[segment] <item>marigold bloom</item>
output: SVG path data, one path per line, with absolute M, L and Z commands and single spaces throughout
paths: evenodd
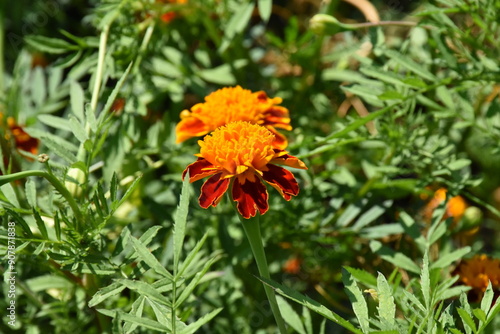
M 8 131 L 3 135 L 6 140 L 14 139 L 15 146 L 18 150 L 23 151 L 29 152 L 35 155 L 38 153 L 38 149 L 39 143 L 38 139 L 32 137 L 27 133 L 23 129 L 20 125 L 18 125 L 13 117 L 7 117 L 7 125 Z M 4 114 L 0 113 L 0 123 L 2 123 L 3 115 Z M 1 126 L 4 127 L 3 123 Z
M 296 257 L 290 257 L 283 266 L 283 271 L 290 274 L 296 274 L 300 272 L 300 268 L 302 261 L 300 258 Z
M 467 204 L 464 199 L 460 196 L 456 196 L 449 199 L 446 205 L 446 212 L 444 218 L 453 217 L 455 223 L 459 221 L 462 217 L 467 207 Z M 440 188 L 435 192 L 433 197 L 426 206 L 423 213 L 425 219 L 430 221 L 433 212 L 442 202 L 446 200 L 446 196 L 447 190 L 444 188 Z
M 285 151 L 273 148 L 274 135 L 267 129 L 256 124 L 239 121 L 218 128 L 202 140 L 198 141 L 201 148 L 197 161 L 187 166 L 183 174 L 183 179 L 188 170 L 190 175 L 190 183 L 206 177 L 211 176 L 202 186 L 199 201 L 201 207 L 206 208 L 217 205 L 226 191 L 231 186 L 233 200 L 237 202 L 237 208 L 241 215 L 247 219 L 256 215 L 258 209 L 261 215 L 268 211 L 268 194 L 263 180 L 278 190 L 285 200 L 289 200 L 299 192 L 298 184 L 292 173 L 276 164 L 303 169 L 308 169 L 303 162 Z
M 482 295 L 486 289 L 490 280 L 494 290 L 500 288 L 500 259 L 492 259 L 483 254 L 481 255 L 477 255 L 470 259 L 463 261 L 458 268 L 457 272 L 460 277 L 460 280 L 466 285 L 471 287 Z
M 220 89 L 205 97 L 205 102 L 194 105 L 191 109 L 191 111 L 185 110 L 181 112 L 181 119 L 176 128 L 177 143 L 182 142 L 192 137 L 202 136 L 210 132 L 223 125 L 236 121 L 246 121 L 252 123 L 261 125 L 265 127 L 274 134 L 275 138 L 273 142 L 274 147 L 281 150 L 285 149 L 288 143 L 285 136 L 277 132 L 276 128 L 281 128 L 287 130 L 291 130 L 289 114 L 289 110 L 279 105 L 282 101 L 280 97 L 269 98 L 264 91 L 254 92 L 237 86 Z
M 161 21 L 165 22 L 163 23 L 168 23 L 172 21 L 177 15 L 174 11 L 168 11 L 160 16 Z M 187 3 L 187 0 L 156 0 L 157 3 L 162 3 L 179 4 L 183 4 Z

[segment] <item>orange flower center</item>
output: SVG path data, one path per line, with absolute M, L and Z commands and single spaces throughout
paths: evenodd
M 181 118 L 193 116 L 199 119 L 210 128 L 214 129 L 226 124 L 236 121 L 245 121 L 260 124 L 264 123 L 264 117 L 263 113 L 273 106 L 282 102 L 282 99 L 278 97 L 274 98 L 259 98 L 259 94 L 243 88 L 239 86 L 222 88 L 205 97 L 205 102 L 197 104 L 191 108 L 192 112 L 186 110 L 181 114 Z
M 214 165 L 213 169 L 221 170 L 223 173 L 222 177 L 225 178 L 236 175 L 245 174 L 246 178 L 253 180 L 253 172 L 260 173 L 267 170 L 266 165 L 277 155 L 273 149 L 272 143 L 274 139 L 274 135 L 264 127 L 246 122 L 239 121 L 228 124 L 217 129 L 198 142 L 201 147 L 200 153 L 196 155 L 205 159 Z

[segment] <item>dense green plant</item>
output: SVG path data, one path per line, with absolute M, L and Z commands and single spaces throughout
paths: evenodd
M 373 0 L 373 7 L 361 1 L 357 11 L 342 1 L 327 2 L 218 0 L 179 2 L 144 0 L 109 0 L 101 1 L 22 1 L 0 7 L 0 74 L 0 194 L 2 271 L 5 279 L 0 306 L 4 311 L 15 299 L 16 321 L 3 316 L 0 331 L 8 333 L 154 333 L 268 333 L 278 331 L 262 283 L 274 289 L 289 333 L 498 333 L 500 305 L 498 283 L 492 282 L 479 296 L 456 275 L 460 260 L 482 252 L 498 258 L 500 166 L 500 88 L 500 2 L 496 0 L 450 0 L 420 1 L 409 8 Z M 281 97 L 292 118 L 287 151 L 303 160 L 310 169 L 294 172 L 300 186 L 299 196 L 287 203 L 269 188 L 269 211 L 259 219 L 271 278 L 259 277 L 245 233 L 228 199 L 213 208 L 202 210 L 195 201 L 200 188 L 182 180 L 181 173 L 199 151 L 196 138 L 175 144 L 175 127 L 183 110 L 188 109 L 218 88 L 235 85 Z M 454 196 L 465 198 L 467 209 L 457 217 L 448 212 Z M 10 296 L 9 255 L 15 253 L 15 298 Z M 448 199 L 430 207 L 436 189 L 447 188 Z M 382 21 L 364 23 L 367 10 L 375 10 Z

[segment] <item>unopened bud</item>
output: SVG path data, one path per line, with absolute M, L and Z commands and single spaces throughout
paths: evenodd
M 45 163 L 49 161 L 50 159 L 49 155 L 48 155 L 44 153 L 43 154 L 39 154 L 38 157 L 38 162 L 43 163 Z
M 482 221 L 483 216 L 482 211 L 478 208 L 474 206 L 469 206 L 465 211 L 462 219 L 463 221 L 463 226 L 465 230 L 468 230 L 478 226 Z
M 65 185 L 69 192 L 75 197 L 79 197 L 81 194 L 82 190 L 81 185 L 85 180 L 85 174 L 81 169 L 77 168 L 70 168 L 68 171 L 67 176 L 67 180 L 65 181 Z

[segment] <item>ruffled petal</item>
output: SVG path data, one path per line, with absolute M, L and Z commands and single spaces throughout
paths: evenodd
M 272 144 L 274 148 L 276 148 L 280 150 L 284 150 L 288 145 L 288 141 L 286 137 L 282 134 L 277 131 L 276 130 L 274 127 L 270 126 L 266 126 L 267 129 L 272 132 L 275 136 L 275 138 Z
M 253 181 L 246 179 L 242 184 L 239 178 L 235 178 L 233 183 L 232 194 L 233 200 L 237 201 L 237 209 L 242 216 L 247 219 L 256 215 L 258 209 L 261 215 L 268 211 L 268 194 L 265 186 L 259 178 L 255 177 Z
M 198 158 L 195 162 L 187 166 L 182 175 L 183 180 L 188 170 L 189 170 L 190 180 L 191 183 L 218 172 L 214 167 L 212 163 L 208 162 L 205 158 Z
M 291 198 L 291 196 L 295 196 L 299 193 L 299 189 L 298 184 L 293 174 L 287 170 L 281 167 L 269 164 L 266 166 L 268 170 L 263 172 L 262 178 L 272 186 L 279 191 L 285 200 L 289 201 Z
M 272 106 L 263 113 L 264 125 L 270 125 L 287 130 L 292 130 L 292 126 L 290 124 L 289 112 L 287 108 L 279 106 Z
M 227 190 L 230 183 L 230 178 L 222 179 L 220 173 L 211 177 L 205 182 L 201 188 L 201 193 L 199 199 L 199 203 L 201 207 L 206 209 L 210 206 L 217 206 L 222 197 Z
M 288 166 L 294 168 L 303 169 L 307 170 L 308 169 L 305 164 L 301 160 L 294 156 L 288 154 L 282 150 L 279 150 L 275 149 L 274 152 L 275 150 L 276 157 L 269 162 L 272 164 L 276 164 Z
M 206 124 L 202 121 L 196 117 L 187 117 L 182 119 L 177 125 L 176 128 L 176 143 L 180 143 L 190 138 L 195 137 L 201 136 L 207 134 L 210 130 Z

